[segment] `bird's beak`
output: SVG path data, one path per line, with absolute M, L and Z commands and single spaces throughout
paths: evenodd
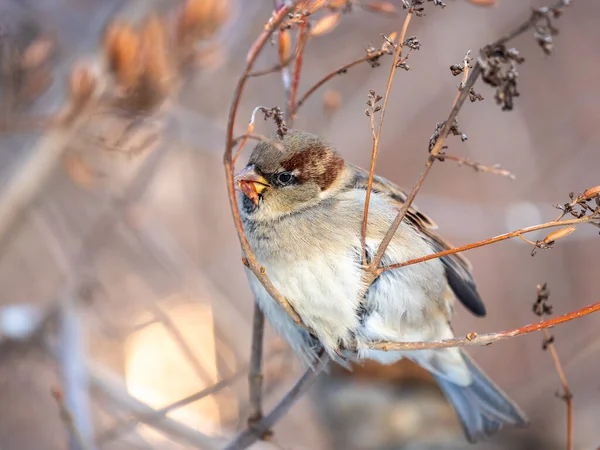
M 266 179 L 257 173 L 254 165 L 249 165 L 236 174 L 234 178 L 235 183 L 238 189 L 255 204 L 258 204 L 259 196 L 265 189 L 270 187 L 270 185 Z

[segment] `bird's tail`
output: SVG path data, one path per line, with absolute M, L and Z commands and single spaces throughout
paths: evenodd
M 468 440 L 473 443 L 488 437 L 501 429 L 504 424 L 519 426 L 524 426 L 528 425 L 528 419 L 524 412 L 482 371 L 468 355 L 463 352 L 465 362 L 472 376 L 472 383 L 467 386 L 460 386 L 439 375 L 433 375 L 441 389 L 454 408 L 458 416 Z

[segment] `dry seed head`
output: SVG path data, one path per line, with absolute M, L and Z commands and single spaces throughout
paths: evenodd
M 77 66 L 72 69 L 70 74 L 68 87 L 70 100 L 73 104 L 81 106 L 86 103 L 91 98 L 95 91 L 97 84 L 97 79 L 86 66 Z
M 570 226 L 558 230 L 551 233 L 544 238 L 543 242 L 544 244 L 548 244 L 557 240 L 565 237 L 571 234 L 576 230 L 576 226 Z
M 63 163 L 66 171 L 70 179 L 78 186 L 85 189 L 90 189 L 94 186 L 96 179 L 96 174 L 90 165 L 82 159 L 81 155 L 69 153 L 63 157 Z
M 230 6 L 228 0 L 188 0 L 184 6 L 182 11 L 179 17 L 177 29 L 178 41 L 181 43 L 189 43 L 190 40 L 203 39 L 208 39 L 224 24 L 229 17 L 230 13 Z
M 328 2 L 328 7 L 330 8 L 337 9 L 345 7 L 348 5 L 348 0 L 330 0 L 329 4 Z
M 396 6 L 390 2 L 369 2 L 363 5 L 365 8 L 373 11 L 386 14 L 390 14 L 394 15 L 398 13 Z
M 495 6 L 496 4 L 496 0 L 466 0 L 470 3 L 475 4 L 481 6 Z
M 332 89 L 328 89 L 323 95 L 323 106 L 327 111 L 331 112 L 336 110 L 340 107 L 341 103 L 341 94 L 337 91 Z
M 26 48 L 21 56 L 20 64 L 22 69 L 29 70 L 37 68 L 48 60 L 53 52 L 55 47 L 54 41 L 49 38 L 42 37 L 35 40 Z
M 169 48 L 168 35 L 165 23 L 156 14 L 152 14 L 148 19 L 144 25 L 141 32 L 141 48 L 143 60 L 143 67 L 145 78 L 150 82 L 151 86 L 157 89 L 161 92 L 166 92 L 174 76 L 174 71 L 172 62 L 170 56 L 171 53 Z
M 291 38 L 289 30 L 280 30 L 278 34 L 278 49 L 280 64 L 284 64 L 291 56 Z
M 311 27 L 310 31 L 310 35 L 313 37 L 320 36 L 330 32 L 336 27 L 339 22 L 341 17 L 341 13 L 331 13 L 321 18 Z
M 133 87 L 137 84 L 141 72 L 141 68 L 139 59 L 140 51 L 140 39 L 134 29 L 129 24 L 114 22 L 109 25 L 104 40 L 104 51 L 109 64 L 110 69 L 113 73 L 118 84 L 125 89 L 129 89 Z
M 592 199 L 598 196 L 600 196 L 600 185 L 595 187 L 587 189 L 582 195 L 582 198 L 587 200 L 588 199 Z
M 310 1 L 304 2 L 305 4 L 304 5 L 300 4 L 301 9 L 306 10 L 309 14 L 313 14 L 319 10 L 324 7 L 327 2 L 327 0 L 313 0 L 312 2 Z

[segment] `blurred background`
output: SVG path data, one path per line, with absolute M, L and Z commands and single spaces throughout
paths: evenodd
M 1 450 L 68 449 L 68 429 L 76 428 L 81 440 L 98 449 L 146 449 L 219 448 L 244 427 L 248 411 L 247 375 L 250 347 L 253 303 L 244 272 L 226 193 L 222 157 L 230 101 L 248 51 L 272 12 L 272 1 L 221 0 L 187 42 L 177 0 L 0 0 L 1 119 L 0 152 L 0 446 Z M 486 101 L 466 104 L 458 119 L 468 141 L 450 137 L 448 153 L 509 169 L 516 179 L 477 172 L 449 161 L 436 164 L 416 203 L 438 223 L 443 234 L 456 246 L 556 218 L 555 204 L 600 183 L 599 83 L 600 2 L 578 1 L 558 21 L 554 55 L 545 56 L 529 31 L 512 43 L 527 60 L 519 69 L 519 97 L 512 112 L 503 112 L 495 103 L 493 89 L 477 84 Z M 528 430 L 505 430 L 488 442 L 469 446 L 450 407 L 427 376 L 407 362 L 384 368 L 370 363 L 351 372 L 332 367 L 274 428 L 274 440 L 252 448 L 321 449 L 561 449 L 566 447 L 566 414 L 555 369 L 538 333 L 469 350 L 476 360 L 531 416 Z M 416 180 L 427 157 L 428 141 L 437 123 L 446 118 L 459 82 L 447 68 L 522 22 L 541 1 L 499 1 L 493 8 L 449 0 L 445 9 L 426 4 L 426 17 L 412 19 L 407 36 L 417 36 L 423 47 L 409 58 L 410 71 L 397 73 L 386 117 L 376 172 L 408 189 Z M 458 335 L 514 328 L 537 320 L 532 311 L 537 285 L 548 281 L 553 309 L 558 315 L 598 301 L 598 229 L 582 226 L 575 233 L 532 258 L 530 246 L 517 239 L 472 251 L 468 255 L 489 315 L 479 320 L 458 306 L 454 326 Z M 369 90 L 384 91 L 391 63 L 388 55 L 376 69 L 364 62 L 330 81 L 302 106 L 294 126 L 324 136 L 350 161 L 367 167 L 372 145 L 369 122 L 363 111 Z M 574 449 L 598 449 L 600 405 L 598 317 L 588 316 L 551 330 L 574 397 Z M 375 13 L 356 4 L 330 32 L 307 41 L 300 83 L 301 93 L 335 68 L 365 55 L 366 46 L 381 47 L 381 36 L 400 29 L 403 17 L 400 0 L 391 2 L 401 14 Z M 139 27 L 153 11 L 160 20 L 178 24 L 177 41 L 194 54 L 179 52 L 176 88 L 155 77 L 151 91 L 159 94 L 148 105 L 125 93 L 131 75 L 125 70 L 108 75 L 109 63 L 144 54 L 151 70 L 161 71 L 160 47 L 134 46 L 129 27 L 105 30 L 113 20 Z M 265 403 L 267 412 L 285 393 L 304 370 L 267 325 L 265 344 Z M 239 108 L 235 134 L 242 134 L 255 105 L 283 106 L 284 93 L 279 72 L 250 80 Z M 255 67 L 267 68 L 278 62 L 277 47 L 268 44 Z M 147 26 L 149 42 L 159 42 L 160 27 Z M 273 123 L 258 121 L 256 133 L 271 134 Z M 92 85 L 106 100 L 88 102 Z M 244 164 L 251 142 L 237 164 Z

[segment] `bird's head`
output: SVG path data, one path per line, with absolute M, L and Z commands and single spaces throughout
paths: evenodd
M 344 160 L 325 142 L 317 136 L 301 131 L 289 130 L 283 139 L 276 136 L 267 141 L 258 143 L 251 154 L 248 165 L 235 176 L 236 187 L 243 193 L 241 211 L 256 220 L 271 220 L 317 204 L 333 193 L 340 185 L 340 180 L 344 171 Z

